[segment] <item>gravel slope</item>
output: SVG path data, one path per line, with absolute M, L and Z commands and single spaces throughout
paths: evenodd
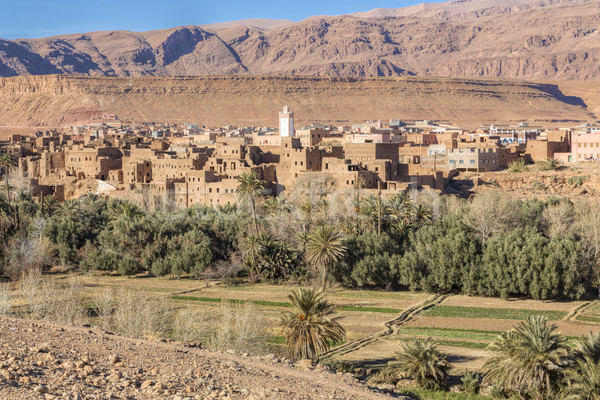
M 42 322 L 0 317 L 0 399 L 66 398 L 71 399 L 336 399 L 383 399 L 392 397 L 371 390 L 351 377 L 319 368 L 315 370 L 300 370 L 287 362 L 273 357 L 254 357 L 224 353 L 215 353 L 202 349 L 186 347 L 181 344 L 142 340 L 117 336 L 99 329 L 86 327 L 63 326 Z

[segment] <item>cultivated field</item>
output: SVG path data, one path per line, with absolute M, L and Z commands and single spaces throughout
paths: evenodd
M 416 337 L 431 337 L 450 358 L 456 375 L 465 370 L 478 370 L 490 355 L 486 348 L 499 333 L 509 329 L 531 315 L 544 315 L 559 327 L 559 331 L 572 341 L 592 331 L 600 330 L 600 303 L 595 301 L 583 301 L 561 302 L 473 297 L 459 295 L 441 296 L 437 297 L 427 293 L 393 292 L 329 288 L 326 296 L 338 306 L 339 321 L 347 331 L 346 351 L 330 354 L 331 361 L 343 361 L 359 367 L 381 367 L 393 358 L 398 349 L 397 342 L 402 339 Z M 291 290 L 299 288 L 293 285 L 243 284 L 229 286 L 220 282 L 208 282 L 185 279 L 130 278 L 101 276 L 95 277 L 84 276 L 75 278 L 81 280 L 89 297 L 107 288 L 125 288 L 144 292 L 152 296 L 163 297 L 174 304 L 190 306 L 206 309 L 217 307 L 223 300 L 234 303 L 249 301 L 256 305 L 259 311 L 266 316 L 276 342 L 281 341 L 278 323 L 281 313 L 290 308 L 287 296 Z M 404 312 L 409 314 L 405 319 L 394 324 L 388 330 L 383 324 L 396 318 Z

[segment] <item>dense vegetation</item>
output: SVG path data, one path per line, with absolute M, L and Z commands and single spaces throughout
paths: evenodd
M 27 269 L 60 265 L 81 270 L 132 275 L 145 272 L 156 276 L 233 279 L 244 275 L 252 279 L 280 282 L 285 280 L 333 282 L 352 287 L 373 287 L 505 297 L 530 297 L 536 299 L 572 299 L 596 295 L 600 254 L 600 217 L 593 204 L 551 198 L 546 201 L 513 199 L 510 195 L 493 189 L 468 201 L 428 191 L 401 193 L 388 200 L 364 194 L 360 187 L 343 191 L 334 190 L 333 178 L 310 177 L 281 197 L 266 197 L 261 182 L 245 175 L 240 181 L 238 206 L 213 208 L 202 206 L 185 209 L 146 209 L 122 200 L 105 200 L 92 195 L 59 203 L 48 195 L 41 206 L 33 201 L 25 186 L 15 179 L 4 185 L 0 199 L 0 264 L 4 274 L 17 278 Z
M 547 319 L 541 316 L 531 316 L 511 330 L 501 333 L 486 349 L 493 353 L 483 366 L 483 375 L 470 371 L 465 372 L 461 378 L 463 395 L 454 398 L 480 398 L 475 395 L 481 390 L 481 382 L 488 384 L 485 391 L 494 398 L 502 399 L 547 400 L 553 399 L 584 400 L 595 400 L 600 398 L 600 333 L 590 333 L 588 337 L 578 339 L 573 347 L 567 344 L 567 338 L 557 333 L 557 325 L 549 324 Z M 430 339 L 413 338 L 398 343 L 401 350 L 394 361 L 370 379 L 376 383 L 397 384 L 402 377 L 408 377 L 421 389 L 442 389 L 447 385 L 448 374 L 451 367 L 446 357 Z M 438 393 L 427 393 L 425 398 L 450 398 Z

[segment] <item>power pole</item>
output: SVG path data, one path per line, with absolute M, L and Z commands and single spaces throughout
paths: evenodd
M 382 213 L 381 194 L 381 181 L 378 181 L 378 236 L 382 235 L 381 234 L 381 223 Z
M 355 208 L 356 214 L 356 233 L 358 236 L 359 232 L 359 225 L 360 197 L 360 188 L 359 173 L 357 168 L 356 174 L 356 178 L 355 182 L 357 186 L 357 191 Z

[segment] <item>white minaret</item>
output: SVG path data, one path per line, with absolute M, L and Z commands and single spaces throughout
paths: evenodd
M 283 112 L 279 112 L 280 125 L 280 129 L 279 127 L 281 137 L 289 137 L 294 135 L 294 116 L 292 111 L 291 113 L 287 105 L 283 107 Z

